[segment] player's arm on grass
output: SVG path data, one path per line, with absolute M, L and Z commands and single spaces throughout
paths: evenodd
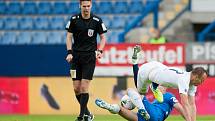
M 188 96 L 189 104 L 190 104 L 191 114 L 191 119 L 192 121 L 196 121 L 196 107 L 195 100 L 195 96 Z
M 179 102 L 174 104 L 174 108 L 180 113 L 182 117 L 186 120 L 185 115 L 186 115 L 184 110 L 181 104 Z
M 188 101 L 188 96 L 185 94 L 180 93 L 182 94 L 180 94 L 181 102 L 182 106 L 185 113 L 185 117 L 186 121 L 191 121 L 191 110 L 190 112 L 191 108 L 190 110 L 190 105 Z

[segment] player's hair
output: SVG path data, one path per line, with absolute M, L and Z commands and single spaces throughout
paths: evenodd
M 193 75 L 198 75 L 198 77 L 203 76 L 204 72 L 208 77 L 208 72 L 202 67 L 197 67 L 193 69 L 192 72 Z

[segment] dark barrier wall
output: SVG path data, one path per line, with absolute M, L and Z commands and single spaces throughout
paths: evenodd
M 13 45 L 15 46 L 7 45 L 1 45 L 0 48 L 0 76 L 68 76 L 69 74 L 69 64 L 65 61 L 67 51 L 66 50 L 66 46 L 64 45 Z

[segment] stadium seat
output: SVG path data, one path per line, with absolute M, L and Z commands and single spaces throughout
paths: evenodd
M 52 4 L 49 2 L 43 2 L 41 1 L 38 5 L 37 10 L 39 15 L 40 14 L 50 14 L 52 11 Z
M 53 12 L 51 13 L 58 14 L 64 14 L 66 12 L 67 8 L 67 4 L 64 2 L 54 2 L 53 8 Z
M 67 33 L 68 32 L 64 31 L 62 33 L 62 43 L 65 44 L 66 42 Z
M 33 44 L 46 44 L 47 42 L 47 33 L 45 32 L 36 32 L 33 34 L 32 43 Z
M 50 32 L 48 36 L 47 43 L 48 44 L 61 44 L 63 40 L 62 41 L 63 37 L 63 36 L 61 32 L 55 31 L 57 32 Z
M 110 27 L 111 29 L 111 24 L 112 18 L 108 15 L 105 15 L 101 16 L 101 18 L 103 22 L 109 30 Z
M 112 7 L 112 2 L 110 1 L 100 1 L 99 5 L 97 6 L 100 7 L 96 10 L 98 10 L 97 13 L 100 14 L 108 14 L 112 13 L 113 5 Z
M 0 18 L 0 30 L 3 30 L 4 28 L 4 19 L 2 18 Z
M 129 7 L 128 12 L 131 13 L 141 13 L 143 11 L 144 7 L 143 2 L 141 1 L 131 1 L 131 4 L 130 2 L 128 9 Z
M 35 29 L 40 30 L 45 30 L 49 29 L 49 18 L 45 16 L 41 16 L 37 18 L 36 18 L 35 22 L 34 20 Z
M 113 29 L 117 29 L 124 28 L 126 24 L 127 19 L 125 18 L 127 17 L 121 16 L 114 16 L 111 24 Z
M 125 1 L 116 1 L 113 8 L 113 13 L 117 14 L 126 13 L 127 13 L 128 7 L 128 3 Z
M 20 14 L 21 12 L 22 6 L 20 2 L 9 2 L 9 4 L 8 4 L 6 13 L 9 14 Z
M 19 37 L 18 35 L 16 44 L 30 44 L 32 39 L 32 32 L 20 32 Z
M 5 2 L 0 2 L 0 14 L 5 14 L 6 12 L 6 6 L 7 6 Z
M 64 30 L 66 25 L 64 19 L 62 15 L 62 17 L 60 16 L 55 16 L 57 17 L 53 17 L 51 20 L 50 24 L 51 26 L 50 25 L 51 29 L 56 30 Z
M 19 23 L 19 28 L 23 30 L 29 30 L 33 29 L 34 25 L 33 27 L 34 23 L 34 19 L 31 17 L 22 17 Z
M 16 42 L 16 34 L 18 33 L 14 32 L 5 32 L 2 38 L 2 44 L 15 44 Z
M 69 2 L 67 12 L 67 14 L 76 14 L 80 12 L 79 6 L 79 2 L 76 2 L 72 1 L 74 2 Z
M 18 29 L 18 26 L 19 18 L 15 17 L 9 17 L 5 19 L 5 29 L 10 30 L 14 30 Z
M 2 43 L 2 36 L 3 32 L 0 32 L 0 46 Z
M 135 20 L 136 18 L 137 20 L 137 15 L 128 15 L 127 18 L 127 23 L 131 23 L 130 22 Z
M 122 30 L 111 30 L 110 33 L 109 37 L 110 35 L 108 42 L 109 43 L 119 43 L 119 36 L 122 32 Z
M 98 8 L 97 3 L 98 2 L 94 2 L 93 0 L 92 5 L 92 9 L 90 10 L 94 13 L 98 12 L 97 11 L 97 6 Z
M 23 14 L 36 14 L 37 12 L 36 8 L 37 10 L 37 6 L 36 2 L 24 2 L 23 11 L 22 9 Z

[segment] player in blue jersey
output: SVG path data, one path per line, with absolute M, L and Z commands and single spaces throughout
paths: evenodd
M 128 96 L 129 96 L 132 103 L 137 107 L 138 111 L 139 112 L 135 113 L 132 111 L 127 109 L 120 105 L 116 104 L 110 104 L 100 99 L 96 99 L 95 104 L 96 102 L 96 105 L 104 109 L 108 110 L 112 113 L 114 114 L 118 114 L 124 118 L 130 121 L 163 121 L 168 117 L 174 107 L 177 111 L 179 111 L 182 116 L 184 117 L 184 112 L 182 106 L 175 97 L 174 95 L 168 92 L 165 92 L 165 90 L 163 87 L 159 86 L 159 89 L 164 93 L 163 96 L 163 102 L 161 103 L 159 102 L 155 99 L 152 103 L 148 101 L 146 97 L 141 98 L 140 94 L 138 92 L 131 88 L 127 90 Z M 146 110 L 150 116 L 150 117 L 145 116 L 143 117 L 142 115 L 144 110 Z

